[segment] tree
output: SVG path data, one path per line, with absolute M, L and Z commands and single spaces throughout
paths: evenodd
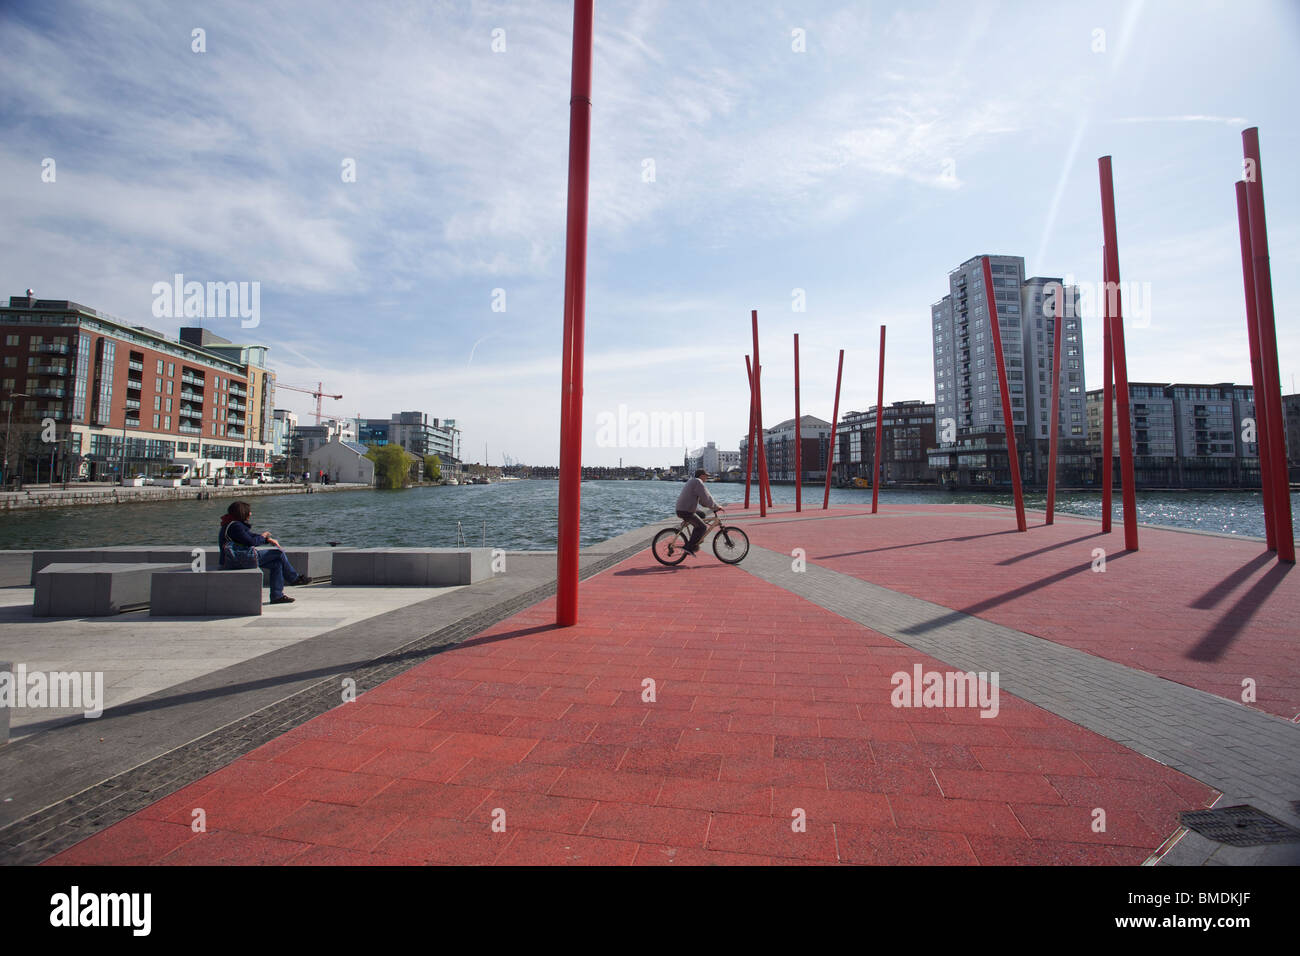
M 382 489 L 394 489 L 406 487 L 409 481 L 409 460 L 411 456 L 397 444 L 370 445 L 366 457 L 375 462 L 376 486 Z
M 425 457 L 425 474 L 427 479 L 435 482 L 441 480 L 441 464 L 439 456 L 435 455 Z

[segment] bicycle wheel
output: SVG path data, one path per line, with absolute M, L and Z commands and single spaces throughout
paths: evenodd
M 749 549 L 749 540 L 745 532 L 739 527 L 720 527 L 713 539 L 713 548 L 715 555 L 720 561 L 730 564 L 738 564 L 746 557 Z
M 687 555 L 685 538 L 677 529 L 664 529 L 657 533 L 653 540 L 652 547 L 652 552 L 656 560 L 660 563 L 667 566 L 674 566 L 681 563 Z

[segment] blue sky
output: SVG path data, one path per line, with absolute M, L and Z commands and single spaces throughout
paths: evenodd
M 1250 382 L 1233 183 L 1241 174 L 1241 129 L 1260 127 L 1283 389 L 1300 373 L 1299 297 L 1300 3 L 703 3 L 631 1 L 597 3 L 587 310 L 584 462 L 679 463 L 683 449 L 596 434 L 602 413 L 681 415 L 687 438 L 735 448 L 748 420 L 743 357 L 750 349 L 750 309 L 759 309 L 767 423 L 793 415 L 792 332 L 800 333 L 803 412 L 830 418 L 837 349 L 846 349 L 843 411 L 874 405 L 879 324 L 888 325 L 885 400 L 934 399 L 928 307 L 947 291 L 947 271 L 978 253 L 1024 255 L 1028 273 L 1099 280 L 1101 232 L 1097 156 L 1113 155 L 1122 279 L 1150 286 L 1150 320 L 1127 330 L 1131 380 Z M 183 321 L 152 316 L 153 284 L 183 272 L 187 280 L 261 282 L 260 326 L 244 332 L 231 318 L 206 322 L 219 335 L 266 344 L 281 381 L 344 393 L 330 413 L 373 418 L 412 408 L 461 422 L 465 458 L 557 463 L 572 5 L 564 3 L 425 3 L 7 3 L 0 10 L 0 293 L 71 299 L 171 334 Z M 1101 385 L 1100 327 L 1084 321 L 1088 387 Z M 307 412 L 311 398 L 281 391 L 277 405 Z M 55 159 L 55 182 L 41 181 L 44 159 Z M 206 52 L 193 52 L 193 29 L 203 29 Z M 340 173 L 354 159 L 355 183 Z

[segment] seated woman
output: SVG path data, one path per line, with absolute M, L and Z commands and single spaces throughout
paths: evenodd
M 258 566 L 268 573 L 272 604 L 293 603 L 295 599 L 284 594 L 284 585 L 303 585 L 311 583 L 311 578 L 300 574 L 293 568 L 279 544 L 269 533 L 253 533 L 249 525 L 251 518 L 251 506 L 245 501 L 236 501 L 231 503 L 222 519 L 219 535 L 220 568 L 225 569 L 231 567 L 228 557 L 248 549 L 254 549 L 270 544 L 270 549 L 256 551 Z

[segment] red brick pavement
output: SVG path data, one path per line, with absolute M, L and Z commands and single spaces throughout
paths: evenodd
M 646 551 L 581 585 L 581 625 L 553 628 L 554 602 L 545 601 L 289 733 L 53 858 L 53 864 L 826 864 L 1140 863 L 1176 828 L 1178 811 L 1205 807 L 1216 796 L 1209 787 L 1003 692 L 997 718 L 981 718 L 975 710 L 897 709 L 889 705 L 890 675 L 918 663 L 931 670 L 945 665 L 708 556 L 680 569 L 660 569 Z M 844 548 L 854 532 L 823 521 L 817 552 Z M 754 535 L 768 544 L 782 534 L 774 523 Z M 1093 832 L 1094 807 L 1106 810 L 1106 830 Z M 656 702 L 643 701 L 645 680 L 655 681 Z M 191 829 L 199 808 L 205 813 L 206 833 Z M 807 824 L 800 833 L 793 826 L 797 809 Z
M 1236 701 L 1242 701 L 1243 679 L 1253 679 L 1258 700 L 1248 705 L 1291 720 L 1300 714 L 1300 573 L 1278 561 L 1260 542 L 1142 527 L 1138 552 L 1125 552 L 1120 520 L 1109 535 L 1100 534 L 1100 523 L 1061 517 L 1051 527 L 1031 513 L 1028 533 L 1017 533 L 1011 510 L 967 505 L 898 506 L 882 507 L 879 515 L 851 521 L 792 521 L 794 514 L 740 521 L 755 544 L 785 553 L 802 546 L 811 563 L 967 613 Z M 1105 573 L 1092 571 L 1096 547 L 1106 551 Z

